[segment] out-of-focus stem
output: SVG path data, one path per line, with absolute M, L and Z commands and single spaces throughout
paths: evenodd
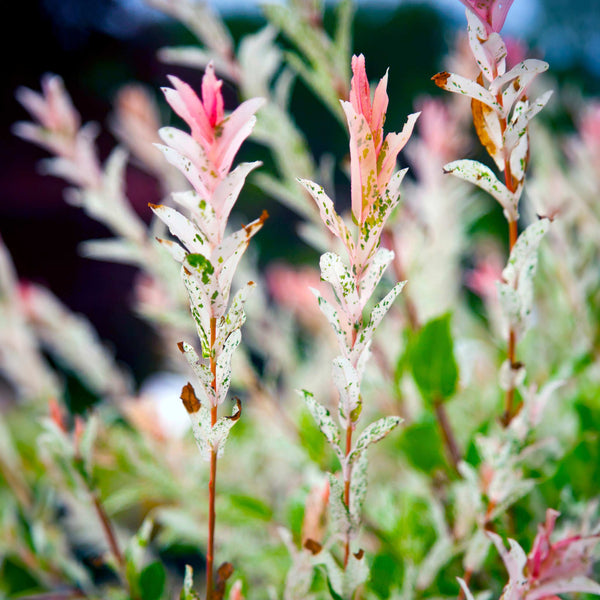
M 117 541 L 116 535 L 111 522 L 102 504 L 98 492 L 90 490 L 90 493 L 94 507 L 103 530 L 109 546 L 121 570 L 124 571 L 125 567 L 125 560 Z
M 447 415 L 443 402 L 443 400 L 438 398 L 433 403 L 436 416 L 442 435 L 447 454 L 456 473 L 459 473 L 458 466 L 461 459 L 461 455 L 449 421 Z
M 208 533 L 206 561 L 206 600 L 211 600 L 213 593 L 214 537 L 216 517 L 215 506 L 215 496 L 217 465 L 217 453 L 211 448 L 210 461 L 209 497 Z M 210 367 L 213 378 L 212 386 L 216 393 L 216 362 L 214 354 L 214 348 L 216 336 L 216 318 L 211 316 L 210 323 Z M 217 405 L 211 407 L 211 425 L 214 426 L 217 420 Z

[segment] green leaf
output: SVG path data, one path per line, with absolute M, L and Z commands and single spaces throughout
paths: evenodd
M 424 417 L 418 421 L 411 423 L 408 427 L 404 428 L 400 437 L 399 447 L 403 452 L 406 457 L 414 467 L 426 473 L 430 474 L 437 469 L 444 469 L 446 464 L 438 426 L 432 413 L 424 413 Z
M 453 342 L 450 324 L 451 314 L 447 313 L 442 316 L 429 321 L 418 333 L 411 345 L 410 354 L 413 377 L 424 399 L 430 401 L 450 398 L 455 393 L 458 381 L 458 369 L 453 350 Z
M 159 600 L 162 596 L 164 590 L 166 577 L 165 569 L 161 562 L 157 561 L 150 564 L 143 569 L 140 575 L 139 584 L 142 600 Z

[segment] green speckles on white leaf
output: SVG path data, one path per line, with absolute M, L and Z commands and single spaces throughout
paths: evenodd
M 520 190 L 514 194 L 510 192 L 504 184 L 499 181 L 494 173 L 488 167 L 477 161 L 464 159 L 451 162 L 444 166 L 444 171 L 464 180 L 476 185 L 494 197 L 500 204 L 503 208 L 506 216 L 509 221 L 516 221 L 518 218 L 518 209 L 517 209 Z
M 361 400 L 360 397 L 360 383 L 357 371 L 346 357 L 338 356 L 333 360 L 333 380 L 339 393 L 339 409 L 340 423 L 344 429 L 357 421 L 360 413 Z
M 406 281 L 398 282 L 386 296 L 373 308 L 368 325 L 363 329 L 359 330 L 356 341 L 352 349 L 350 358 L 353 362 L 360 357 L 372 338 L 375 331 L 406 283 Z
M 508 264 L 503 271 L 503 282 L 498 284 L 502 308 L 509 325 L 513 327 L 521 334 L 527 326 L 533 303 L 533 279 L 537 268 L 538 256 L 538 249 L 542 239 L 550 227 L 550 221 L 546 218 L 536 221 L 520 234 L 509 258 Z
M 324 191 L 322 187 L 309 180 L 303 179 L 298 179 L 299 183 L 308 191 L 315 201 L 319 209 L 322 220 L 328 229 L 341 240 L 348 250 L 348 254 L 352 255 L 354 251 L 354 242 L 350 231 L 343 220 L 337 213 L 331 200 Z
M 220 404 L 225 400 L 231 381 L 231 362 L 233 353 L 239 345 L 241 341 L 241 331 L 237 328 L 226 340 L 221 353 L 217 360 L 216 370 L 217 398 L 217 403 Z
M 348 353 L 350 341 L 349 336 L 349 324 L 344 314 L 340 315 L 339 307 L 330 302 L 320 295 L 316 289 L 311 288 L 311 292 L 316 296 L 318 303 L 320 309 L 332 327 L 337 339 L 340 349 L 344 354 Z
M 230 334 L 241 328 L 247 318 L 244 311 L 244 305 L 249 295 L 256 285 L 254 282 L 249 282 L 244 286 L 235 294 L 230 307 L 226 315 L 222 316 L 217 323 L 217 333 L 214 348 L 215 352 L 215 356 L 219 356 L 226 341 Z
M 513 116 L 508 125 L 504 134 L 504 144 L 506 152 L 511 152 L 517 145 L 520 138 L 526 134 L 529 123 L 545 106 L 554 92 L 550 89 L 530 104 L 526 104 L 526 108 Z
M 194 372 L 201 384 L 200 388 L 202 396 L 199 400 L 202 404 L 215 405 L 215 394 L 213 386 L 213 376 L 208 365 L 202 362 L 195 350 L 191 345 L 185 342 L 180 342 L 179 348 L 192 368 Z
M 176 210 L 170 207 L 161 205 L 151 206 L 152 211 L 167 225 L 171 234 L 180 239 L 190 253 L 197 253 L 202 254 L 206 252 L 206 238 L 197 226 Z
M 340 459 L 342 456 L 342 452 L 340 446 L 340 433 L 339 429 L 333 420 L 329 411 L 314 399 L 314 395 L 310 392 L 306 390 L 300 390 L 308 409 L 321 431 Z
M 361 279 L 359 284 L 360 296 L 365 299 L 370 298 L 388 266 L 394 258 L 394 252 L 387 249 L 381 248 L 378 249 L 364 274 Z
M 503 109 L 498 103 L 491 92 L 477 83 L 465 77 L 454 74 L 446 74 L 448 77 L 441 78 L 437 75 L 436 84 L 440 87 L 448 91 L 464 95 L 484 103 L 501 114 Z
M 357 460 L 362 452 L 366 450 L 370 445 L 379 441 L 385 437 L 404 420 L 396 416 L 391 416 L 382 418 L 371 424 L 362 432 L 348 458 L 350 464 Z
M 232 412 L 232 415 L 220 418 L 211 429 L 210 433 L 209 442 L 212 449 L 217 455 L 217 459 L 222 456 L 227 439 L 232 428 L 239 419 L 241 415 L 241 402 L 238 400 Z
M 331 284 L 339 300 L 350 320 L 355 322 L 359 320 L 361 315 L 361 308 L 354 277 L 338 255 L 331 252 L 327 252 L 321 256 L 320 262 L 321 278 Z
M 196 412 L 188 413 L 192 426 L 192 432 L 202 457 L 206 461 L 210 461 L 211 451 L 210 441 L 211 421 L 211 411 L 206 404 L 202 404 Z
M 348 510 L 343 501 L 344 493 L 343 487 L 338 478 L 328 472 L 328 477 L 330 488 L 328 509 L 329 507 L 329 519 L 333 526 L 334 531 L 344 537 L 352 531 L 352 526 Z
M 368 461 L 367 454 L 367 450 L 364 450 L 353 464 L 352 469 L 350 492 L 350 516 L 357 530 L 361 520 L 362 509 L 366 497 L 367 489 Z

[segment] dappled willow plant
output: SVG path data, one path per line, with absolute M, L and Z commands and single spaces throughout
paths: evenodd
M 231 380 L 231 361 L 233 353 L 241 341 L 241 327 L 245 321 L 244 302 L 254 283 L 250 282 L 238 292 L 230 303 L 231 284 L 235 270 L 252 236 L 262 227 L 266 214 L 235 232 L 226 235 L 227 221 L 247 176 L 259 163 L 243 163 L 231 171 L 233 161 L 240 146 L 250 133 L 255 123 L 254 114 L 263 103 L 262 99 L 247 100 L 230 114 L 225 116 L 221 81 L 215 77 L 213 66 L 209 64 L 202 81 L 202 99 L 185 83 L 175 77 L 170 77 L 174 88 L 164 88 L 165 97 L 173 109 L 190 127 L 191 134 L 167 126 L 158 131 L 165 145 L 157 145 L 167 160 L 183 173 L 194 189 L 173 194 L 174 201 L 189 214 L 189 218 L 171 207 L 151 205 L 152 209 L 182 244 L 163 239 L 158 240 L 181 265 L 181 274 L 189 296 L 191 309 L 202 348 L 202 360 L 190 344 L 182 341 L 179 346 L 198 378 L 200 400 L 191 384 L 184 387 L 181 397 L 191 419 L 194 436 L 204 459 L 210 462 L 208 539 L 206 561 L 206 600 L 213 597 L 213 579 L 215 512 L 215 489 L 218 457 L 222 454 L 230 429 L 242 415 L 239 399 L 232 415 L 218 418 L 218 406 L 225 401 Z
M 300 180 L 318 205 L 323 222 L 339 241 L 345 252 L 345 258 L 332 251 L 322 254 L 320 262 L 321 276 L 333 289 L 335 300 L 328 300 L 315 290 L 319 305 L 335 333 L 341 354 L 333 360 L 333 379 L 339 394 L 338 421 L 345 433 L 343 437 L 330 414 L 307 390 L 303 393 L 308 407 L 337 456 L 342 467 L 342 484 L 330 475 L 330 503 L 339 533 L 344 541 L 343 574 L 325 550 L 319 559 L 325 563 L 332 586 L 342 595 L 349 595 L 368 575 L 362 551 L 352 548 L 359 529 L 362 506 L 366 492 L 367 450 L 370 445 L 386 436 L 402 421 L 399 417 L 385 417 L 369 425 L 353 444 L 353 433 L 359 421 L 362 409 L 361 385 L 375 331 L 406 282 L 400 282 L 365 316 L 365 308 L 394 255 L 392 251 L 379 247 L 384 225 L 400 199 L 400 185 L 407 169 L 396 171 L 396 158 L 411 135 L 418 114 L 410 115 L 402 132 L 384 135 L 383 126 L 388 103 L 386 74 L 379 82 L 372 101 L 363 55 L 352 58 L 353 77 L 351 82 L 350 101 L 341 101 L 350 133 L 351 181 L 351 209 L 353 225 L 349 225 L 337 212 L 331 200 L 320 186 L 310 181 Z

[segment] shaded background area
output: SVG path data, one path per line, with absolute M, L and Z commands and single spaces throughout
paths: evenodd
M 132 268 L 80 258 L 76 247 L 82 240 L 106 237 L 109 231 L 63 200 L 64 182 L 37 173 L 35 164 L 47 153 L 11 135 L 10 124 L 28 117 L 14 98 L 14 91 L 20 84 L 38 90 L 41 75 L 46 72 L 60 73 L 84 122 L 97 120 L 103 128 L 98 141 L 102 160 L 115 143 L 106 126 L 113 98 L 120 86 L 135 80 L 145 83 L 156 92 L 166 124 L 172 118 L 158 91 L 169 72 L 175 72 L 197 87 L 202 73 L 160 64 L 155 54 L 163 46 L 196 43 L 192 35 L 181 26 L 144 7 L 142 0 L 43 0 L 16 4 L 14 26 L 20 29 L 19 41 L 4 50 L 10 64 L 4 75 L 0 135 L 0 187 L 3 197 L 0 207 L 0 232 L 15 261 L 20 277 L 46 285 L 73 310 L 88 315 L 102 337 L 114 345 L 118 359 L 131 367 L 138 382 L 155 369 L 158 355 L 150 329 L 129 310 L 135 272 Z M 369 72 L 374 79 L 390 67 L 389 93 L 391 100 L 388 127 L 400 126 L 419 95 L 439 93 L 429 78 L 443 67 L 443 59 L 456 31 L 465 27 L 464 11 L 458 0 L 439 0 L 435 2 L 363 2 L 355 19 L 354 49 L 366 55 Z M 552 73 L 562 87 L 578 89 L 588 96 L 600 96 L 600 6 L 597 0 L 515 0 L 505 31 L 529 44 L 533 54 L 550 60 Z M 261 257 L 300 259 L 309 252 L 300 242 L 294 243 L 294 218 L 290 212 L 256 190 L 249 189 L 239 209 L 251 216 L 266 207 L 273 217 L 257 240 Z M 332 115 L 297 81 L 291 110 L 317 156 L 327 151 L 342 158 L 347 150 L 347 136 Z M 245 33 L 258 30 L 265 23 L 253 2 L 226 0 L 214 3 L 217 10 L 226 9 L 227 22 L 237 41 Z M 128 170 L 127 191 L 139 214 L 149 220 L 148 202 L 160 202 L 160 193 L 153 179 L 131 166 Z M 565 129 L 572 125 L 568 108 L 553 119 Z M 230 88 L 227 93 L 232 107 L 237 94 Z M 255 147 L 245 150 L 241 158 L 257 154 Z

